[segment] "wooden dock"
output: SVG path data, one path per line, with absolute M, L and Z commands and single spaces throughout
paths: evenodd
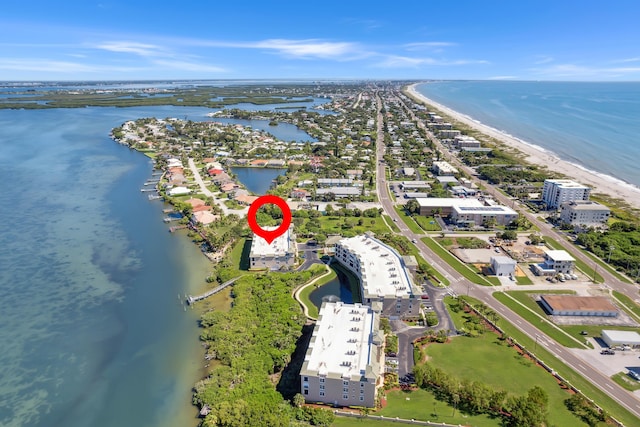
M 197 296 L 193 296 L 189 295 L 187 299 L 187 304 L 191 305 L 198 301 L 203 300 L 223 290 L 227 287 L 231 285 L 237 280 L 243 276 L 239 276 L 228 281 L 210 290 L 204 294 Z
M 169 231 L 172 233 L 178 230 L 185 229 L 189 227 L 186 225 L 180 225 L 178 226 L 173 226 L 169 228 Z

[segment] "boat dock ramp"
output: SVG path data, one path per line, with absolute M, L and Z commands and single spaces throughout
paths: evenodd
M 232 279 L 212 289 L 201 295 L 197 296 L 193 296 L 189 295 L 187 299 L 187 304 L 191 305 L 198 301 L 203 300 L 223 290 L 227 287 L 231 285 L 240 278 L 243 276 L 239 276 Z

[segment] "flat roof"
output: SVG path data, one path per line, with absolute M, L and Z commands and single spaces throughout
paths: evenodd
M 571 180 L 561 179 L 546 179 L 545 182 L 546 183 L 548 182 L 554 185 L 564 188 L 576 188 L 589 189 L 590 187 L 584 185 L 577 182 Z
M 640 334 L 634 331 L 629 331 L 607 330 L 602 330 L 601 333 L 602 336 L 607 336 L 611 341 L 622 342 L 629 344 L 636 344 L 636 345 L 640 344 Z
M 412 283 L 405 268 L 401 257 L 394 249 L 369 235 L 361 235 L 355 237 L 343 239 L 338 243 L 359 258 L 360 262 L 361 281 L 365 294 L 383 296 L 404 296 L 413 294 Z
M 516 265 L 517 261 L 509 257 L 505 256 L 492 256 L 490 260 L 493 262 L 504 265 Z
M 264 238 L 257 236 L 254 232 L 251 246 L 250 257 L 267 256 L 284 256 L 290 249 L 291 243 L 292 227 L 289 227 L 284 233 L 273 240 L 270 245 Z M 277 229 L 277 226 L 269 226 L 260 228 L 270 231 Z
M 611 211 L 608 207 L 593 201 L 589 200 L 577 200 L 566 203 L 562 204 L 562 208 L 569 208 L 573 210 L 598 211 Z
M 460 206 L 454 205 L 453 209 L 459 213 L 463 214 L 468 213 L 487 215 L 496 214 L 517 215 L 517 213 L 512 209 L 508 207 L 499 205 L 493 206 Z
M 368 365 L 376 358 L 373 352 L 375 346 L 373 342 L 375 330 L 374 313 L 370 307 L 359 304 L 348 304 L 341 302 L 324 302 L 319 312 L 319 316 L 305 357 L 306 371 L 317 371 L 319 375 L 325 375 L 336 374 L 344 378 L 354 375 L 364 376 Z
M 555 261 L 575 261 L 575 259 L 567 252 L 563 250 L 546 250 L 545 253 L 548 257 Z
M 465 206 L 484 206 L 482 202 L 477 199 L 473 198 L 420 198 L 416 199 L 421 207 L 442 207 Z
M 612 304 L 608 298 L 597 296 L 558 295 L 542 295 L 541 298 L 554 310 L 591 311 L 618 311 L 618 309 Z

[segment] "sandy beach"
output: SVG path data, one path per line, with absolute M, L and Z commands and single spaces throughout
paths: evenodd
M 592 187 L 592 192 L 606 194 L 612 197 L 622 199 L 635 208 L 640 209 L 640 188 L 634 186 L 607 175 L 588 170 L 580 166 L 561 159 L 552 153 L 478 122 L 469 117 L 432 100 L 417 92 L 415 88 L 416 84 L 408 86 L 407 91 L 413 96 L 443 112 L 456 120 L 477 130 L 523 153 L 527 162 L 547 167 L 551 171 L 558 172 L 578 182 Z

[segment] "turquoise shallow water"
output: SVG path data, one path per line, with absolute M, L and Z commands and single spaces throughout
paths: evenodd
M 185 311 L 177 296 L 201 290 L 208 268 L 207 261 L 187 238 L 169 234 L 162 220 L 162 202 L 151 202 L 139 190 L 151 172 L 151 163 L 143 156 L 109 140 L 109 130 L 127 119 L 155 115 L 161 117 L 187 113 L 204 115 L 205 109 L 158 108 L 138 109 L 86 109 L 0 112 L 0 176 L 4 184 L 0 197 L 3 220 L 0 224 L 0 317 L 0 426 L 160 426 L 195 425 L 195 409 L 188 407 L 191 386 L 200 377 L 201 351 L 198 341 L 197 312 Z
M 417 90 L 431 99 L 492 127 L 556 154 L 561 158 L 593 171 L 610 176 L 636 186 L 640 186 L 640 170 L 637 166 L 637 160 L 640 156 L 640 82 L 518 82 L 496 81 L 446 81 L 418 85 Z

